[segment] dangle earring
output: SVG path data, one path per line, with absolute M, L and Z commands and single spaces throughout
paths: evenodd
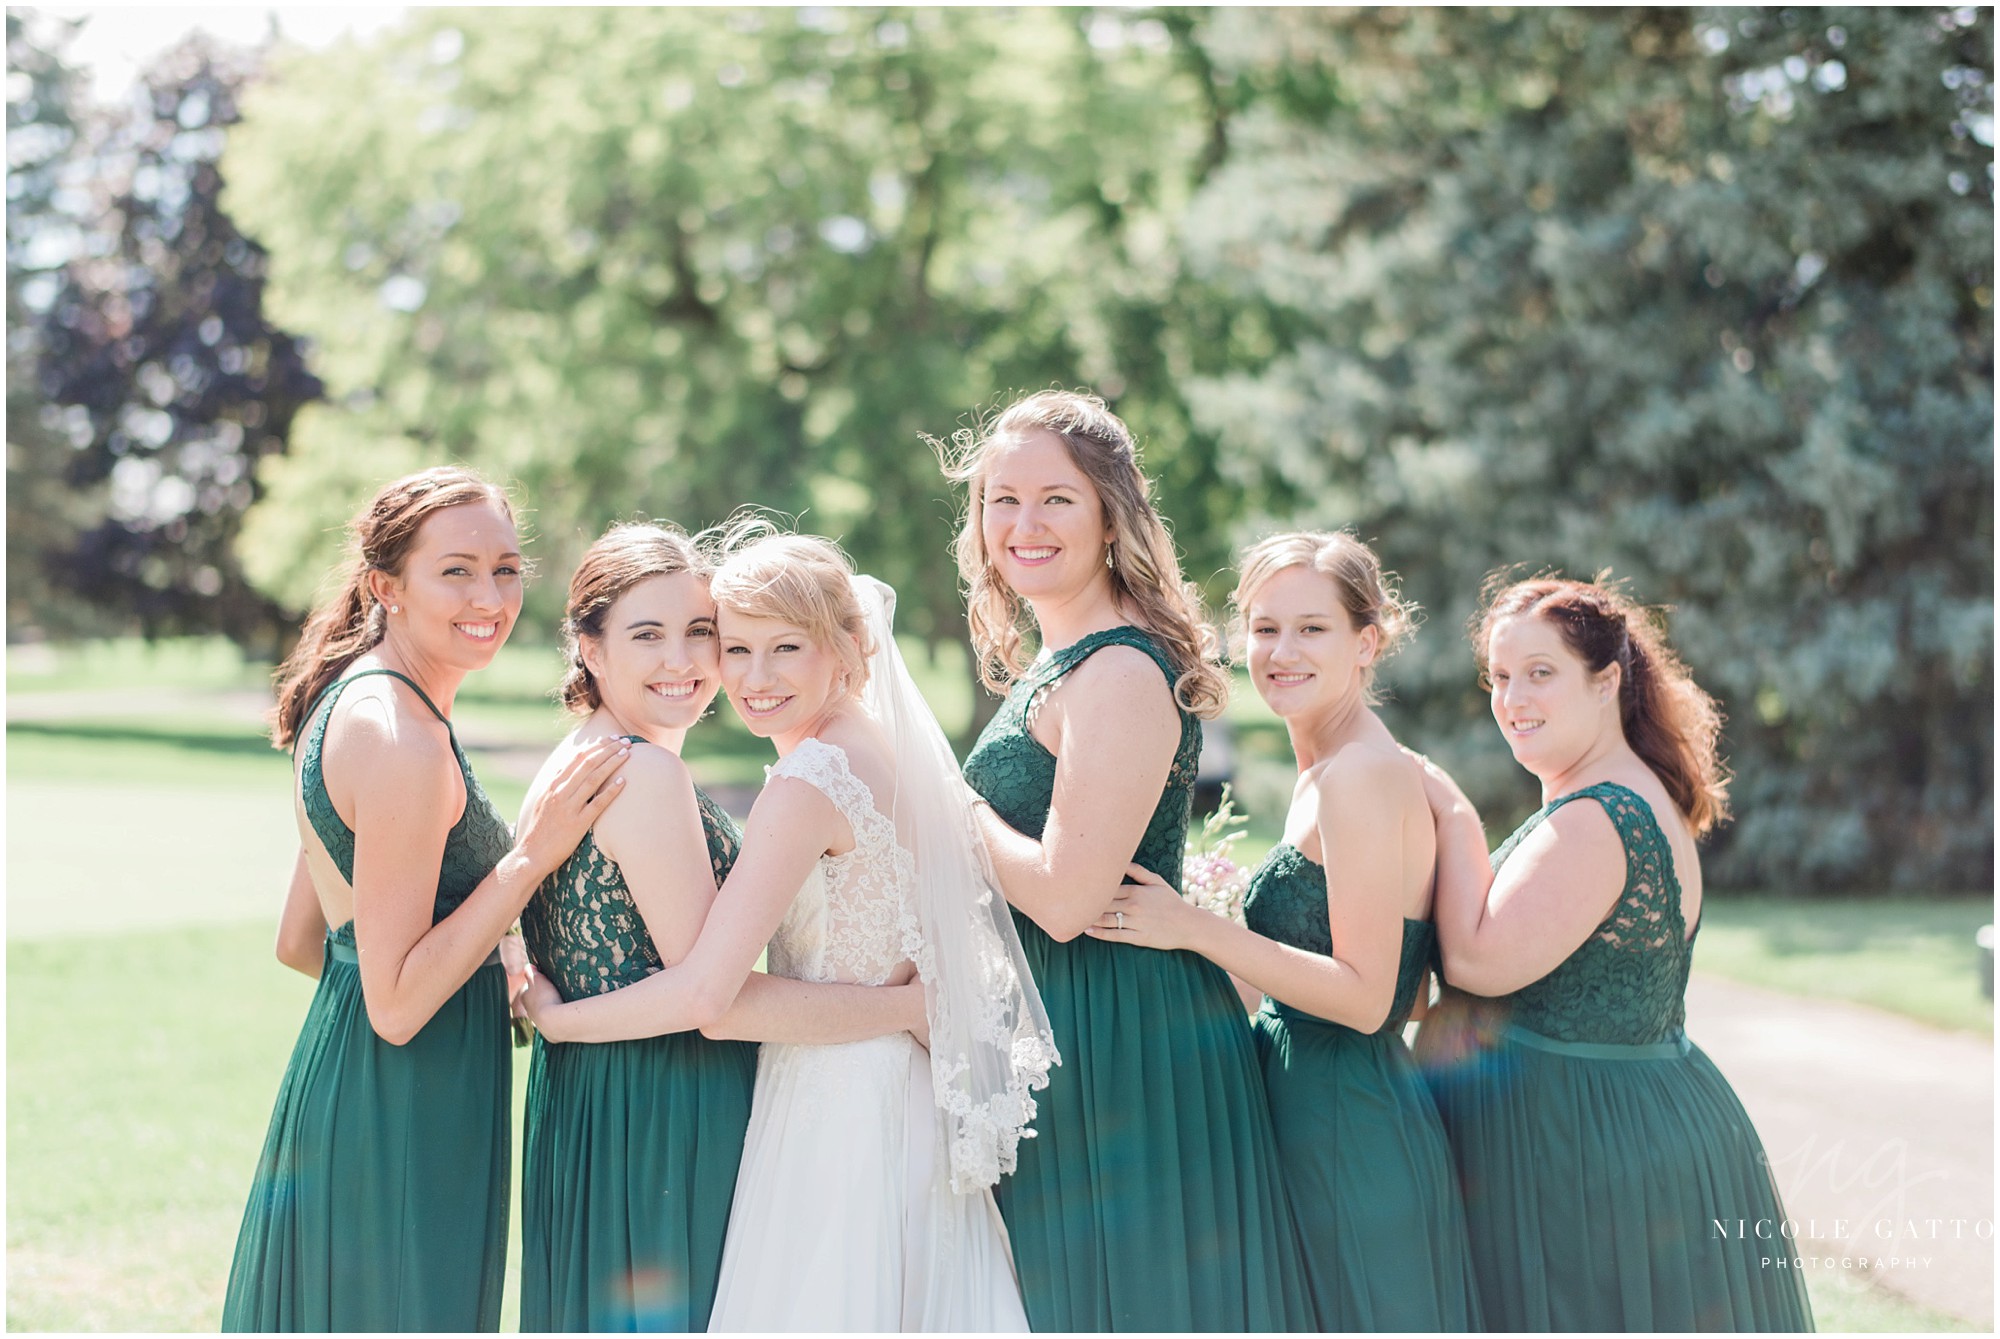
M 1114 558 L 1115 544 L 1107 544 L 1105 561 L 1107 569 L 1115 571 L 1115 563 Z

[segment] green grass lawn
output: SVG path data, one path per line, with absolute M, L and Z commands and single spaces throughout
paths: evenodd
M 12 695 L 69 694 L 89 715 L 46 712 L 8 726 L 8 1326 L 42 1330 L 213 1330 L 237 1227 L 278 1082 L 313 986 L 271 957 L 272 932 L 295 850 L 287 760 L 264 743 L 253 707 L 265 674 L 210 642 L 78 651 L 52 668 L 8 656 Z M 1701 937 L 1700 966 L 1784 989 L 1850 996 L 1952 1027 L 1990 1026 L 1990 1009 L 1931 1003 L 1970 979 L 1969 934 L 1989 907 L 1968 899 L 1886 903 L 1797 903 L 1715 896 Z M 542 695 L 553 678 L 552 658 L 510 649 L 491 672 L 470 680 L 457 713 L 466 732 L 518 750 L 554 741 L 564 726 Z M 1838 1277 L 1811 1281 L 1820 1328 L 1853 1332 L 1970 1329 L 1875 1287 Z M 705 784 L 755 784 L 770 753 L 723 709 L 690 736 L 690 762 Z M 956 664 L 928 665 L 919 649 L 910 657 L 922 683 L 963 720 L 971 694 Z M 481 770 L 504 811 L 519 807 L 522 783 Z M 1249 847 L 1278 835 L 1268 805 L 1255 811 Z M 504 1316 L 513 1325 L 519 1292 L 510 1278 Z M 509 1269 L 518 1271 L 518 1224 Z M 516 1065 L 516 1104 L 526 1071 Z
M 1696 969 L 1787 993 L 1846 1000 L 1898 1013 L 1936 1026 L 1992 1036 L 1993 1004 L 1979 989 L 1974 933 L 1994 918 L 1993 902 L 1985 897 L 1902 898 L 1871 901 L 1786 899 L 1715 892 L 1706 901 L 1695 952 Z
M 270 680 L 270 666 L 246 659 L 238 648 L 223 638 L 168 638 L 149 643 L 139 638 L 116 638 L 66 644 L 10 645 L 7 649 L 7 686 L 10 693 L 22 692 L 191 688 L 205 690 L 267 688 Z
M 271 952 L 272 923 L 224 925 L 26 941 L 10 936 L 7 953 L 8 1327 L 13 1330 L 212 1331 L 217 1326 L 233 1245 L 277 1088 L 314 984 L 277 963 Z M 514 1329 L 518 1314 L 519 1222 L 513 1226 L 503 1323 Z M 525 1091 L 526 1052 L 515 1052 L 515 1110 Z

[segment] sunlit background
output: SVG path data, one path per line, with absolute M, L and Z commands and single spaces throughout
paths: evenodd
M 1737 818 L 1706 845 L 1702 968 L 1816 1000 L 1838 995 L 1982 1042 L 1992 1033 L 1972 940 L 1992 894 L 1993 11 L 1986 9 L 35 8 L 8 11 L 8 524 L 9 1324 L 53 1328 L 212 1327 L 248 1164 L 305 988 L 268 965 L 268 935 L 293 849 L 285 760 L 259 736 L 270 672 L 339 554 L 341 525 L 382 481 L 433 462 L 465 460 L 515 487 L 540 573 L 511 646 L 460 698 L 458 727 L 505 805 L 558 735 L 554 618 L 574 558 L 611 520 L 648 515 L 700 527 L 749 502 L 794 514 L 895 586 L 912 665 L 961 743 L 992 709 L 973 685 L 949 541 L 958 509 L 931 447 L 1013 395 L 1053 385 L 1094 387 L 1133 425 L 1189 574 L 1221 618 L 1237 547 L 1283 526 L 1350 526 L 1375 544 L 1427 621 L 1382 676 L 1390 727 L 1460 775 L 1498 835 L 1537 801 L 1492 728 L 1462 630 L 1486 573 L 1508 565 L 1625 578 L 1725 709 Z M 1283 733 L 1243 681 L 1208 757 L 1249 819 L 1248 858 L 1274 838 L 1294 776 Z M 697 776 L 741 806 L 765 758 L 723 711 L 688 742 Z M 1842 1302 L 1847 1326 L 1992 1322 L 1990 1266 L 1978 1296 L 1928 1296 L 1938 1316 Z

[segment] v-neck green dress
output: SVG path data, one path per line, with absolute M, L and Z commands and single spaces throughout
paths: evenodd
M 320 982 L 284 1075 L 237 1241 L 222 1314 L 223 1331 L 495 1331 L 499 1323 L 508 1205 L 511 1052 L 504 970 L 495 956 L 478 969 L 404 1046 L 390 1045 L 372 1030 L 363 999 L 352 921 L 328 932 Z M 512 847 L 510 829 L 475 779 L 454 733 L 451 742 L 465 783 L 465 809 L 446 839 L 433 905 L 433 925 L 454 911 Z M 413 682 L 392 670 L 362 670 L 330 685 L 308 719 L 300 775 L 303 810 L 343 877 L 353 879 L 354 835 L 336 813 L 325 788 L 321 759 L 328 716 L 346 685 L 369 675 L 390 675 L 409 685 L 440 720 L 448 721 Z
M 1525 837 L 1565 804 L 1585 799 L 1602 805 L 1623 841 L 1629 875 L 1620 899 L 1590 938 L 1548 975 L 1496 1002 L 1505 1019 L 1494 1042 L 1428 1071 L 1455 1157 L 1463 1191 L 1474 1270 L 1487 1326 L 1507 1331 L 1799 1331 L 1813 1328 L 1803 1277 L 1764 1241 L 1717 1232 L 1716 1221 L 1782 1222 L 1785 1215 L 1756 1131 L 1728 1082 L 1684 1033 L 1684 994 L 1693 952 L 1670 846 L 1647 800 L 1624 786 L 1603 782 L 1560 797 L 1530 816 L 1491 858 L 1499 869 Z
M 528 1081 L 523 1162 L 523 1249 L 521 1327 L 523 1331 L 704 1331 L 708 1325 L 755 1082 L 757 1046 L 685 1032 L 611 1043 L 535 1043 Z M 524 938 L 534 961 L 568 1000 L 604 993 L 639 981 L 663 964 L 618 866 L 588 834 L 571 857 L 545 882 L 522 916 Z M 695 792 L 716 883 L 725 880 L 740 848 L 740 833 L 731 818 L 704 793 Z
M 1480 1328 L 1457 1180 L 1438 1112 L 1401 1034 L 1436 953 L 1435 931 L 1430 921 L 1404 919 L 1395 999 L 1383 1026 L 1366 1034 L 1267 998 L 1253 1025 L 1293 1212 L 1305 1246 L 1306 1274 L 1322 1329 L 1336 1331 L 1466 1331 Z M 1279 844 L 1252 875 L 1244 905 L 1245 924 L 1261 935 L 1309 952 L 1331 957 L 1334 946 L 1324 868 L 1289 844 Z
M 1225 972 L 1199 955 L 1122 946 L 1084 936 L 1059 944 L 1018 911 L 1014 917 L 1062 1059 L 1039 1098 L 1034 1137 L 1021 1144 L 1018 1169 L 994 1190 L 1009 1230 L 1029 1323 L 1037 1331 L 1261 1331 L 1311 1329 L 1313 1318 L 1256 1055 L 1242 1005 Z M 1038 696 L 1096 651 L 1121 644 L 1142 650 L 1173 680 L 1171 662 L 1142 630 L 1125 626 L 1095 633 L 1046 657 L 1018 681 L 966 761 L 965 778 L 1010 826 L 1039 839 L 1049 816 L 1057 760 L 1029 734 L 1029 713 Z M 1182 736 L 1168 780 L 1134 859 L 1178 887 L 1201 735 L 1197 718 L 1182 712 Z

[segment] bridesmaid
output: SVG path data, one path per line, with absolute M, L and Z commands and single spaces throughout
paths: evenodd
M 1436 940 L 1429 912 L 1436 846 L 1421 771 L 1374 713 L 1373 672 L 1410 630 L 1410 614 L 1388 587 L 1374 553 L 1349 534 L 1293 533 L 1269 537 L 1245 553 L 1235 599 L 1253 683 L 1287 727 L 1300 771 L 1282 841 L 1253 875 L 1244 908 L 1247 928 L 1188 903 L 1157 879 L 1128 888 L 1088 932 L 1097 939 L 1161 949 L 1192 949 L 1267 993 L 1254 1025 L 1277 1137 L 1321 1328 L 1340 1331 L 1462 1331 L 1479 1327 L 1462 1211 L 1444 1128 L 1400 1033 L 1428 977 Z
M 538 1036 L 531 1064 L 523 1149 L 523 1331 L 704 1331 L 709 1322 L 755 1084 L 757 1047 L 731 1038 L 855 1040 L 922 1025 L 923 988 L 810 985 L 755 973 L 708 1036 L 692 1030 L 611 1039 L 553 1045 Z M 738 827 L 692 780 L 679 755 L 686 732 L 712 705 L 720 683 L 716 616 L 706 561 L 685 533 L 653 525 L 618 525 L 586 551 L 571 581 L 565 624 L 569 670 L 560 691 L 564 706 L 588 716 L 552 754 L 530 791 L 530 805 L 574 755 L 609 739 L 633 744 L 625 791 L 549 879 L 522 919 L 533 961 L 568 1001 L 612 994 L 686 958 L 741 847 Z
M 511 511 L 501 491 L 463 468 L 438 467 L 390 483 L 349 527 L 357 554 L 333 600 L 317 609 L 278 676 L 274 742 L 295 749 L 301 857 L 282 922 L 279 957 L 310 972 L 300 941 L 322 939 L 318 987 L 280 1089 L 237 1242 L 221 1320 L 224 1331 L 497 1330 L 506 1237 L 510 1075 L 507 988 L 495 948 L 539 884 L 619 793 L 625 746 L 605 740 L 580 751 L 523 817 L 517 841 L 473 777 L 450 723 L 450 707 L 465 676 L 490 664 L 522 608 L 522 556 Z
M 1225 971 L 1193 953 L 1139 954 L 1086 937 L 1131 861 L 1177 886 L 1200 741 L 1199 718 L 1222 710 L 1228 683 L 1137 463 L 1130 431 L 1096 396 L 1048 391 L 1016 403 L 947 460 L 950 476 L 969 485 L 968 517 L 956 545 L 975 647 L 987 685 L 1008 695 L 965 764 L 965 778 L 988 802 L 977 810 L 1063 1059 L 1040 1103 L 1036 1139 L 1022 1144 L 1018 1171 L 998 1186 L 1031 1326 L 1038 1331 L 1310 1329 L 1313 1319 L 1253 1044 L 1240 1001 Z M 1031 662 L 1017 626 L 1025 602 L 1045 650 Z
M 576 752 L 600 740 L 625 740 L 637 746 L 625 772 L 627 790 L 555 872 L 522 917 L 532 960 L 571 999 L 630 985 L 686 952 L 739 845 L 735 825 L 691 780 L 678 755 L 688 728 L 706 712 L 717 690 L 715 614 L 696 553 L 685 535 L 647 524 L 613 527 L 585 553 L 570 583 L 565 625 L 568 672 L 559 692 L 564 707 L 587 717 L 550 756 L 531 796 Z M 524 1332 L 705 1329 L 754 1083 L 756 1047 L 689 1032 L 600 1045 L 550 1046 L 537 1037 L 530 1065 L 523 1162 L 522 1326 Z
M 1433 1081 L 1464 1189 L 1473 1262 L 1487 1324 L 1499 1330 L 1808 1330 L 1813 1322 L 1800 1274 L 1763 1267 L 1767 1244 L 1718 1234 L 1716 1220 L 1782 1221 L 1785 1215 L 1754 1128 L 1725 1079 L 1684 1033 L 1684 996 L 1703 889 L 1696 840 L 1727 815 L 1727 778 L 1716 752 L 1720 713 L 1638 607 L 1603 585 L 1542 578 L 1491 589 L 1473 640 L 1496 720 L 1517 761 L 1540 781 L 1544 802 L 1490 858 L 1476 811 L 1446 776 L 1431 768 L 1429 793 L 1439 816 L 1438 920 L 1446 979 L 1454 989 L 1496 999 L 1502 1018 L 1496 1038 L 1435 1069 Z

